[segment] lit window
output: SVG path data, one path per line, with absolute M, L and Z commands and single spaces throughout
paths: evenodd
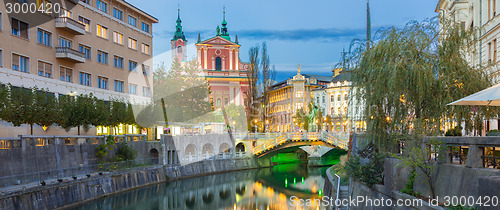
M 142 43 L 142 53 L 147 54 L 149 55 L 150 49 L 149 45 Z
M 85 18 L 81 16 L 79 16 L 78 21 L 83 24 L 85 25 L 85 30 L 88 32 L 90 32 L 90 20 Z
M 52 78 L 52 64 L 46 62 L 40 61 L 38 61 L 38 75 L 43 77 Z
M 99 37 L 107 39 L 108 38 L 107 35 L 107 29 L 108 31 L 107 27 L 97 24 L 97 36 L 99 36 Z
M 131 49 L 137 50 L 137 40 L 130 38 L 128 40 L 128 47 Z
M 123 34 L 119 33 L 115 31 L 113 33 L 113 40 L 114 42 L 119 44 L 123 44 Z

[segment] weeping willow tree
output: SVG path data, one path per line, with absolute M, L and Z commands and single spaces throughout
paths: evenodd
M 449 103 L 488 87 L 492 84 L 481 66 L 471 65 L 467 60 L 475 45 L 477 29 L 464 30 L 459 24 L 452 24 L 444 21 L 440 22 L 436 18 L 420 22 L 413 21 L 401 28 L 393 27 L 378 31 L 370 49 L 366 49 L 364 42 L 354 41 L 351 46 L 351 53 L 347 62 L 354 66 L 352 70 L 353 90 L 352 94 L 358 101 L 367 124 L 367 135 L 381 151 L 393 150 L 401 136 L 417 132 L 427 135 L 434 135 L 441 131 L 443 121 L 452 120 L 458 123 L 465 122 L 466 130 L 478 129 L 482 127 L 482 121 L 487 113 L 487 107 L 457 106 L 446 106 Z

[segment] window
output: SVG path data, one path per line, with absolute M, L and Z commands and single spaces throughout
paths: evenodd
M 62 8 L 61 7 L 60 16 L 60 17 L 64 17 L 71 18 L 72 16 L 72 12 L 69 10 Z
M 71 69 L 64 67 L 61 66 L 60 69 L 60 80 L 63 81 L 69 82 L 73 82 L 72 79 L 72 69 Z
M 325 103 L 326 101 L 326 96 L 322 96 L 322 103 Z
M 143 96 L 147 97 L 151 97 L 151 92 L 149 87 L 143 86 Z
M 101 12 L 107 13 L 107 3 L 104 2 L 100 0 L 96 0 L 96 7 L 97 9 L 103 11 Z
M 107 27 L 97 24 L 97 36 L 103 38 L 107 39 L 108 38 L 107 35 L 107 29 L 108 31 Z
M 12 18 L 11 21 L 11 34 L 27 39 L 28 39 L 28 24 L 22 21 Z
M 333 102 L 334 102 L 334 95 L 330 95 L 330 101 Z
M 142 65 L 143 71 L 143 75 L 147 75 L 146 76 L 149 74 L 150 70 L 150 66 L 143 64 Z
M 136 27 L 137 26 L 136 23 L 136 18 L 132 17 L 133 16 L 128 16 L 128 24 L 129 24 Z
M 83 85 L 87 86 L 91 86 L 91 74 L 82 72 L 79 73 L 80 79 L 80 84 Z
M 3 51 L 4 50 L 0 49 L 0 67 L 4 67 L 3 64 Z
M 113 40 L 115 43 L 123 45 L 123 34 L 119 33 L 115 31 L 113 33 Z
M 337 101 L 341 101 L 341 95 L 339 95 L 341 94 L 337 95 Z
M 52 64 L 46 62 L 40 61 L 38 61 L 38 75 L 43 77 L 52 78 Z
M 128 47 L 131 49 L 137 50 L 137 40 L 134 39 L 129 37 L 128 42 Z
M 344 100 L 347 101 L 348 99 L 348 94 L 345 94 L 344 96 Z
M 85 54 L 85 58 L 88 60 L 92 59 L 91 58 L 91 48 L 87 46 L 80 44 L 79 47 L 79 51 Z
M 113 16 L 118 19 L 121 20 L 123 20 L 123 11 L 116 9 L 118 8 L 113 8 Z
M 303 108 L 303 103 L 295 103 L 295 109 L 298 110 Z
M 219 97 L 217 100 L 217 107 L 221 107 L 221 100 Z
M 52 33 L 49 32 L 42 29 L 38 29 L 37 32 L 37 41 L 40 45 L 41 44 L 48 46 L 52 46 Z
M 115 80 L 114 83 L 114 90 L 118 92 L 124 92 L 123 88 L 124 82 L 122 81 Z
M 182 46 L 178 45 L 180 46 L 177 46 L 177 53 L 180 54 L 182 53 Z
M 4 30 L 3 29 L 3 15 L 1 11 L 0 13 L 0 31 Z
M 147 54 L 149 55 L 150 47 L 149 45 L 142 43 L 142 53 Z
M 81 0 L 81 2 L 85 3 L 90 5 L 91 4 L 91 0 Z
M 68 39 L 61 37 L 59 37 L 59 47 L 71 48 L 72 46 L 72 41 Z
M 224 103 L 226 106 L 229 102 L 229 99 L 228 98 L 224 98 Z
M 16 54 L 12 54 L 12 69 L 18 71 L 29 73 L 29 58 L 21 55 Z
M 97 53 L 97 61 L 104 64 L 108 64 L 108 53 L 98 50 Z
M 49 3 L 50 5 L 50 1 L 46 0 L 36 0 L 36 8 L 47 8 L 48 6 Z M 18 0 L 23 3 L 27 3 L 27 0 Z
M 129 93 L 135 95 L 137 95 L 137 85 L 133 84 L 129 84 Z
M 115 67 L 123 69 L 123 58 L 118 56 L 114 56 L 114 67 Z
M 142 21 L 141 28 L 144 32 L 150 33 L 149 32 L 149 25 L 143 22 Z
M 303 96 L 303 91 L 295 91 L 295 98 L 302 98 Z
M 105 89 L 109 89 L 109 85 L 108 78 L 103 77 L 99 76 L 98 77 L 98 88 Z
M 90 32 L 90 20 L 81 16 L 79 16 L 78 21 L 83 24 L 85 25 L 85 30 L 88 32 Z
M 221 58 L 220 57 L 216 57 L 215 62 L 215 70 L 221 70 L 222 66 Z
M 135 70 L 137 66 L 137 62 L 129 60 L 129 71 L 137 71 Z

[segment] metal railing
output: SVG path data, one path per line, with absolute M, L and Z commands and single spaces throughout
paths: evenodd
M 56 47 L 56 53 L 66 53 L 70 54 L 83 58 L 85 58 L 85 54 L 81 52 L 71 48 L 67 47 Z
M 327 143 L 333 145 L 337 146 L 342 149 L 347 149 L 349 140 L 348 137 L 344 139 L 338 137 L 327 132 L 305 132 L 303 133 L 283 133 L 279 136 L 260 145 L 256 146 L 253 150 L 254 154 L 259 154 L 274 147 L 282 144 L 288 141 L 299 141 L 303 140 L 314 141 L 322 141 Z M 340 137 L 347 136 L 345 135 L 341 135 Z
M 75 26 L 82 30 L 85 30 L 85 25 L 79 22 L 68 17 L 59 17 L 55 19 L 55 22 L 58 23 L 67 23 Z

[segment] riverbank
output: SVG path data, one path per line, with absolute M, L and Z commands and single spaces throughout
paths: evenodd
M 182 166 L 159 166 L 148 168 L 137 168 L 130 171 L 107 173 L 82 179 L 68 181 L 45 186 L 37 186 L 23 189 L 0 196 L 0 209 L 44 209 L 67 208 L 86 202 L 130 190 L 154 184 L 175 180 L 226 172 L 259 168 L 259 166 L 254 159 L 245 158 L 247 159 L 223 159 L 205 160 Z

